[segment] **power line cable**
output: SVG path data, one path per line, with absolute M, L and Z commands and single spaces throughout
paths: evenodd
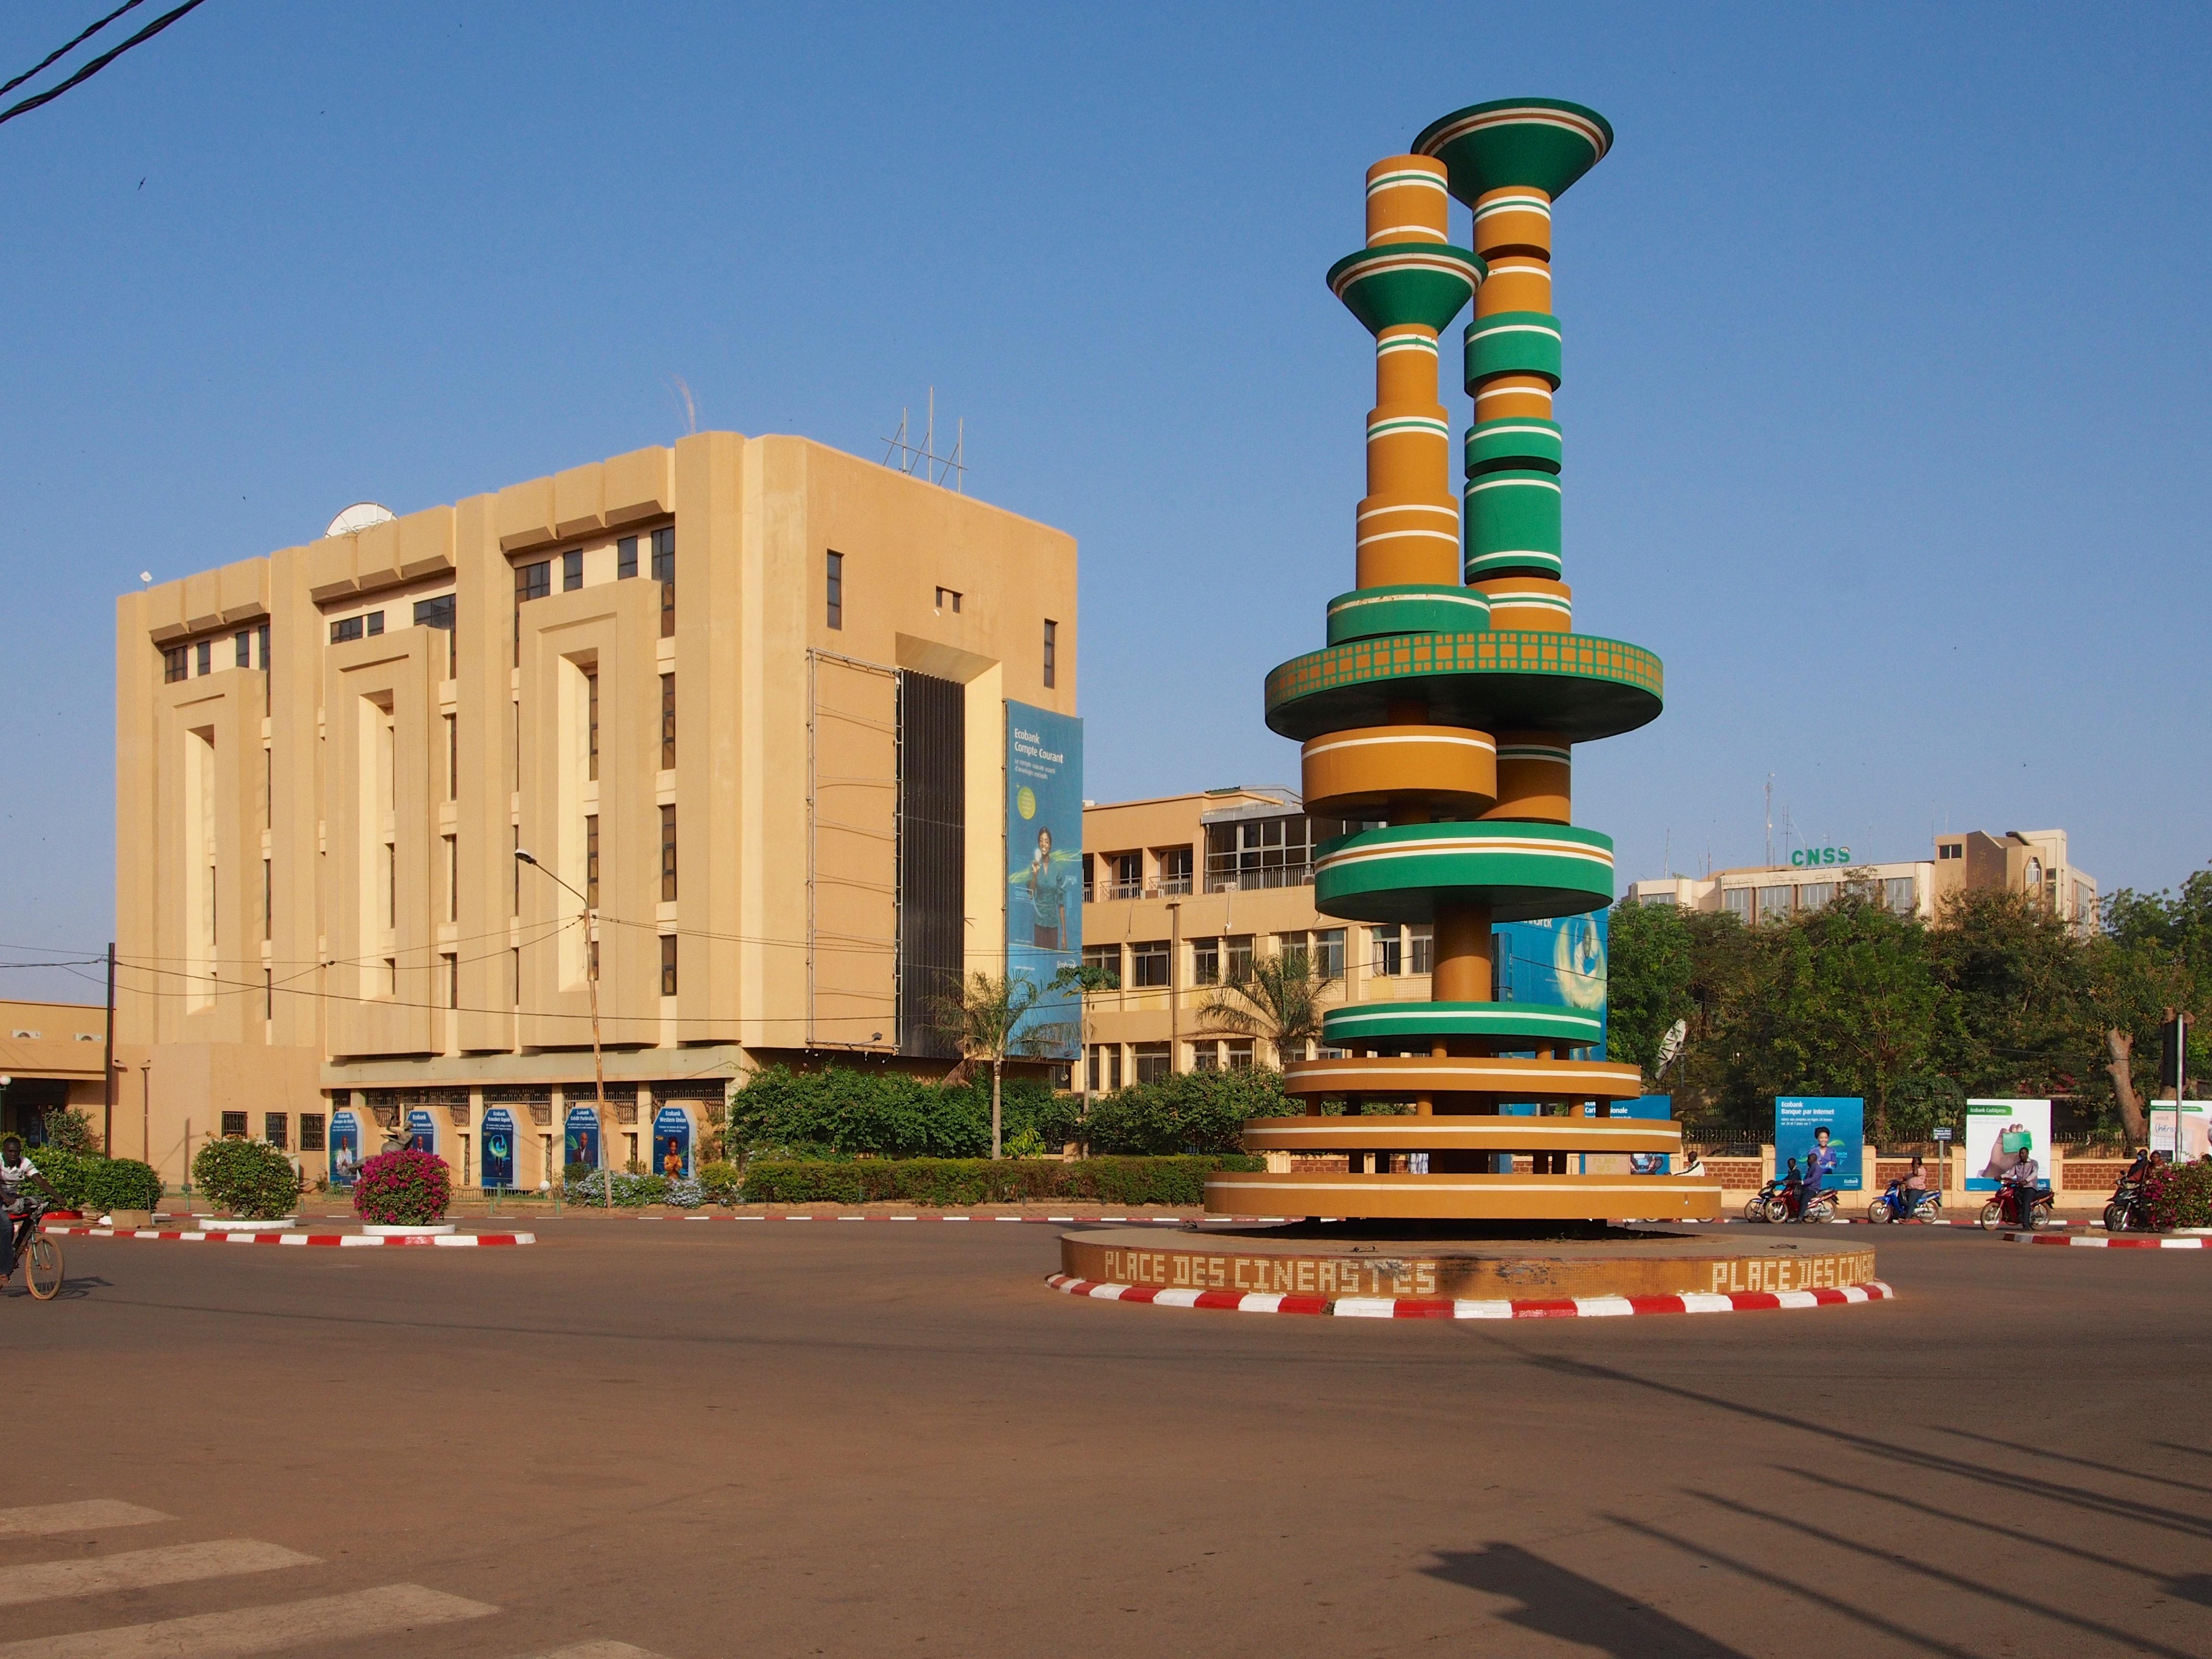
M 204 1 L 185 0 L 185 3 L 168 12 L 112 49 L 92 59 L 56 87 L 0 112 L 0 124 L 3 124 L 55 100 L 93 76 L 127 52 L 159 33 Z
M 60 58 L 104 28 L 107 24 L 143 3 L 145 0 L 126 0 L 123 5 L 92 24 L 31 69 L 0 85 L 0 94 L 3 94 L 42 72 Z

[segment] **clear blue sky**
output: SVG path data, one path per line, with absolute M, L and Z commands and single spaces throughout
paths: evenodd
M 1307 8 L 287 4 L 211 0 L 165 34 L 0 138 L 0 486 L 8 574 L 0 609 L 0 943 L 100 944 L 111 910 L 112 594 L 313 537 L 337 507 L 368 496 L 404 512 L 677 435 L 680 376 L 708 426 L 801 434 L 872 457 L 906 404 L 966 418 L 972 492 L 1079 537 L 1090 795 L 1103 799 L 1297 778 L 1297 752 L 1261 723 L 1262 673 L 1322 640 L 1322 604 L 1347 586 L 1372 356 L 1322 273 L 1360 241 L 1363 168 L 1459 104 L 1529 92 L 1586 101 L 1613 118 L 1620 142 L 1557 215 L 1557 307 L 1565 323 L 1566 555 L 1579 628 L 1651 646 L 1668 665 L 1668 713 L 1644 732 L 1577 753 L 1577 818 L 1618 838 L 1621 878 L 1759 860 L 1766 776 L 1800 842 L 1926 857 L 1931 827 L 2067 828 L 2078 860 L 2108 886 L 2172 884 L 2211 855 L 2205 746 L 2209 15 L 2201 8 L 1313 6 Z M 105 3 L 22 0 L 0 12 L 0 69 L 25 69 Z

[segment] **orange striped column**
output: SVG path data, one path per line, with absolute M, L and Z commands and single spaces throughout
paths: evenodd
M 1376 334 L 1376 400 L 1367 427 L 1367 495 L 1358 507 L 1356 585 L 1361 588 L 1415 583 L 1452 586 L 1460 581 L 1459 510 L 1449 481 L 1450 424 L 1438 396 L 1438 333 L 1420 323 L 1388 325 Z M 1431 158 L 1402 155 L 1381 161 L 1368 170 L 1366 183 L 1366 244 L 1370 249 L 1400 244 L 1448 245 L 1449 196 L 1444 167 Z

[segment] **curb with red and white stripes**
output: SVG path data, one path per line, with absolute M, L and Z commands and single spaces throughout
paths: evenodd
M 2207 1248 L 2208 1240 L 2202 1237 L 2128 1237 L 2110 1235 L 2057 1237 L 2039 1233 L 2008 1231 L 2002 1236 L 2011 1242 L 2059 1246 L 2127 1249 L 2200 1249 Z
M 1326 1297 L 1132 1285 L 1085 1280 L 1054 1273 L 1046 1282 L 1060 1293 L 1092 1299 L 1243 1312 L 1388 1319 L 1534 1319 L 1606 1317 L 1656 1314 L 1701 1314 L 1801 1309 L 1895 1299 L 1894 1289 L 1877 1279 L 1857 1286 L 1778 1292 L 1688 1293 L 1675 1295 L 1500 1300 Z
M 465 1234 L 404 1237 L 374 1237 L 358 1234 L 319 1234 L 278 1232 L 245 1233 L 68 1226 L 46 1228 L 48 1233 L 67 1237 L 92 1237 L 167 1242 L 216 1243 L 228 1244 L 350 1248 L 375 1247 L 418 1248 L 424 1247 L 458 1248 L 531 1245 L 538 1242 L 532 1233 Z

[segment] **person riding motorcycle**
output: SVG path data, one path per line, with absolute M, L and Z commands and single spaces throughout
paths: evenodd
M 1781 1185 L 1780 1195 L 1783 1200 L 1784 1218 L 1790 1220 L 1802 1218 L 1804 1192 L 1803 1178 L 1796 1158 L 1792 1156 L 1788 1158 L 1786 1173 Z
M 1928 1178 L 1923 1158 L 1916 1154 L 1906 1176 L 1892 1183 L 1887 1194 L 1893 1221 L 1903 1221 L 1913 1218 L 1929 1189 Z
M 2031 1156 L 2023 1153 L 2003 1178 L 2013 1199 L 2016 1224 L 2024 1228 L 2032 1228 L 2034 1208 L 2044 1190 L 2039 1176 L 2037 1161 Z

